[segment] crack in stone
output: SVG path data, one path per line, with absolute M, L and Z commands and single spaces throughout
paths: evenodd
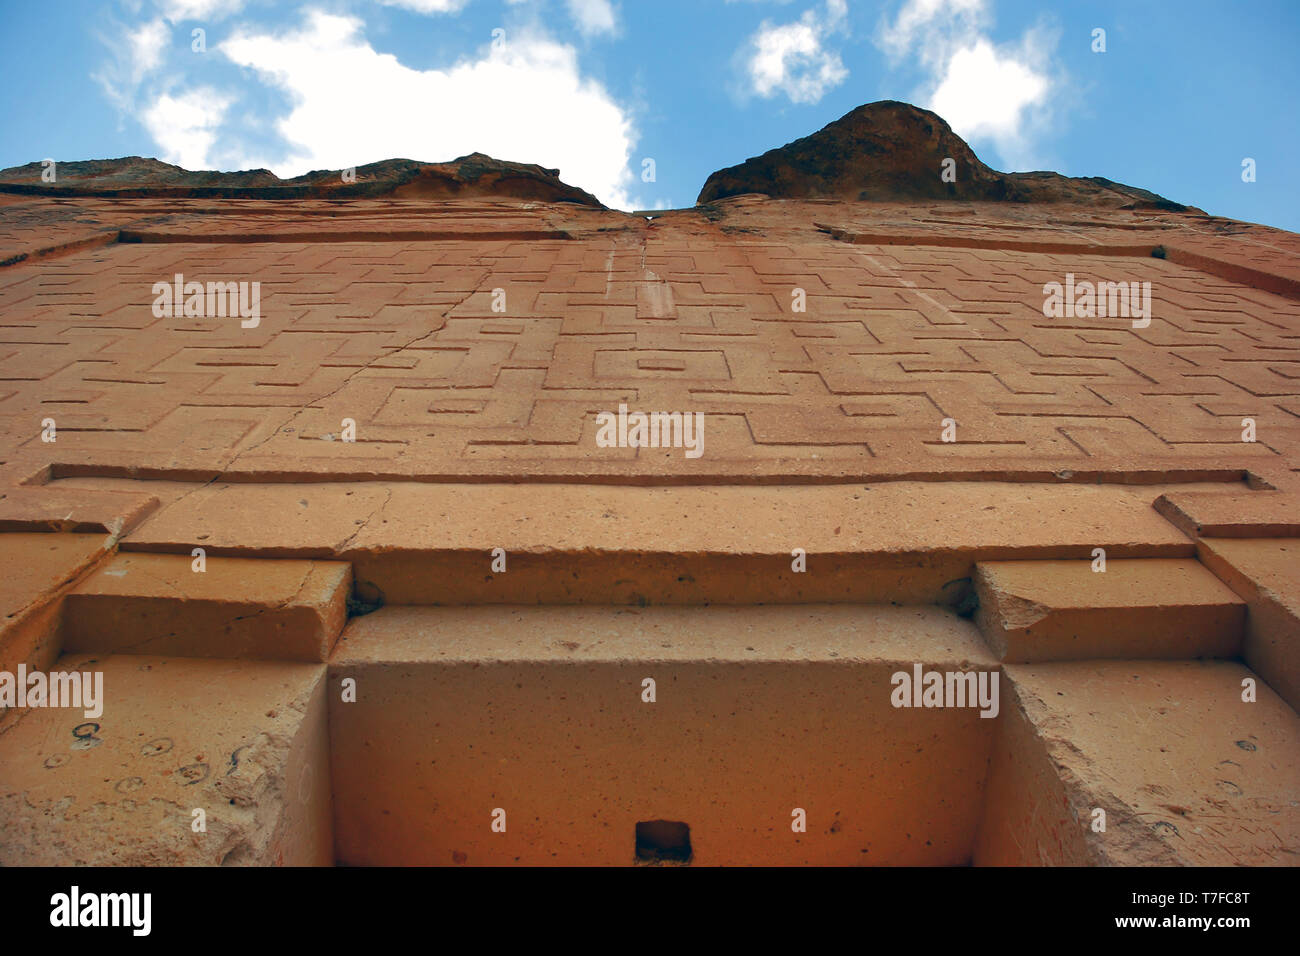
M 385 510 L 392 499 L 393 493 L 393 488 L 385 488 L 386 495 L 385 500 L 374 509 L 370 513 L 344 541 L 334 547 L 333 551 L 336 556 L 341 556 L 360 533 L 366 529 L 371 521 L 380 513 Z

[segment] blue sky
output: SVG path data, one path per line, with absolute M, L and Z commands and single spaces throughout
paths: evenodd
M 1300 3 L 1107 0 L 1039 4 L 998 0 L 312 0 L 300 4 L 250 0 L 131 0 L 48 5 L 4 0 L 0 38 L 0 165 L 146 154 L 195 169 L 267 167 L 284 176 L 399 157 L 439 162 L 477 149 L 502 158 L 560 167 L 562 178 L 621 208 L 688 206 L 709 173 L 811 132 L 863 103 L 890 97 L 935 109 L 995 168 L 1106 176 L 1223 215 L 1300 231 L 1300 125 L 1296 119 L 1300 81 Z M 1256 182 L 1241 181 L 1245 158 L 1255 159 Z M 1097 28 L 1105 30 L 1105 52 L 1093 52 Z

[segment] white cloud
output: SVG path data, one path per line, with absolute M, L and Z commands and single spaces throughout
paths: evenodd
M 913 45 L 920 41 L 919 59 L 928 66 L 942 66 L 954 51 L 954 44 L 964 42 L 977 35 L 988 22 L 987 0 L 907 0 L 893 24 L 883 22 L 876 41 L 896 60 L 909 53 Z
M 1049 73 L 1047 59 L 1058 39 L 1039 28 L 1026 31 L 1018 44 L 998 46 L 986 35 L 991 21 L 990 0 L 907 0 L 892 23 L 882 20 L 875 43 L 896 62 L 911 54 L 929 76 L 913 99 L 942 116 L 958 134 L 967 139 L 991 142 L 1005 163 L 1017 168 L 1031 163 L 1033 132 L 1044 122 L 1056 84 Z
M 217 139 L 217 131 L 231 102 L 228 98 L 208 88 L 199 88 L 177 96 L 162 94 L 141 114 L 141 119 L 150 134 L 162 149 L 162 159 L 190 170 L 202 170 L 210 167 L 209 156 Z
M 828 91 L 844 81 L 849 75 L 839 54 L 824 47 L 824 40 L 842 27 L 846 13 L 846 0 L 827 0 L 825 16 L 821 16 L 815 9 L 807 10 L 797 22 L 774 26 L 765 20 L 744 48 L 744 67 L 753 91 L 765 99 L 782 93 L 794 103 L 816 103 Z
M 130 110 L 142 80 L 161 65 L 170 39 L 170 31 L 162 17 L 144 22 L 134 29 L 118 28 L 113 36 L 102 35 L 101 39 L 110 51 L 110 58 L 91 76 L 102 86 L 109 98 L 119 109 Z
M 186 20 L 211 20 L 220 19 L 239 11 L 243 4 L 243 0 L 162 0 L 159 4 L 164 17 L 174 23 Z
M 1047 89 L 1047 80 L 1024 64 L 1008 57 L 1000 57 L 989 42 L 980 39 L 971 47 L 959 50 L 948 62 L 944 77 L 931 98 L 931 108 L 945 118 L 952 117 L 951 124 L 960 125 L 968 136 L 1004 139 L 1018 136 L 1023 110 L 1041 100 Z
M 469 0 L 378 0 L 382 5 L 400 7 L 420 14 L 451 13 L 459 12 Z
M 613 32 L 616 25 L 615 13 L 609 0 L 567 0 L 567 5 L 570 15 L 581 33 L 585 36 Z
M 157 67 L 162 61 L 164 50 L 170 39 L 170 31 L 162 19 L 156 19 L 142 25 L 127 35 L 132 71 L 131 75 L 133 83 L 139 83 L 142 78 Z
M 442 162 L 477 150 L 499 158 L 559 167 L 564 181 L 588 190 L 607 204 L 627 209 L 631 172 L 628 164 L 635 136 L 630 119 L 599 83 L 581 76 L 574 49 L 542 36 L 513 32 L 508 43 L 444 70 L 417 70 L 404 66 L 393 55 L 377 53 L 361 35 L 362 24 L 358 19 L 312 11 L 299 31 L 283 34 L 239 32 L 222 43 L 218 50 L 237 64 L 252 69 L 266 83 L 287 93 L 294 105 L 275 125 L 293 151 L 283 162 L 267 164 L 282 178 L 321 168 L 340 168 L 396 157 Z

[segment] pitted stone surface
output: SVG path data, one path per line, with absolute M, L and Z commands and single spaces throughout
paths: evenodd
M 101 657 L 66 655 L 57 661 L 57 671 L 102 674 L 102 714 L 87 716 L 83 708 L 31 708 L 0 737 L 0 865 L 322 865 L 332 860 L 323 665 L 242 661 L 207 661 L 125 655 Z M 195 810 L 203 810 L 205 830 L 194 828 Z
M 1097 661 L 1007 666 L 1007 720 L 993 749 L 989 795 L 975 853 L 975 865 L 1072 865 L 1295 866 L 1300 852 L 1300 806 L 1296 799 L 1300 778 L 1300 720 L 1293 709 L 1264 685 L 1254 703 L 1242 701 L 1242 681 L 1253 674 L 1235 661 L 1150 662 Z M 1105 832 L 1092 829 L 1098 808 L 1106 813 Z

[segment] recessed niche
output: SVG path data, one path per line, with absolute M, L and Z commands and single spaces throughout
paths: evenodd
M 661 820 L 639 822 L 636 825 L 636 859 L 641 862 L 678 863 L 688 863 L 691 858 L 690 829 L 687 823 Z

